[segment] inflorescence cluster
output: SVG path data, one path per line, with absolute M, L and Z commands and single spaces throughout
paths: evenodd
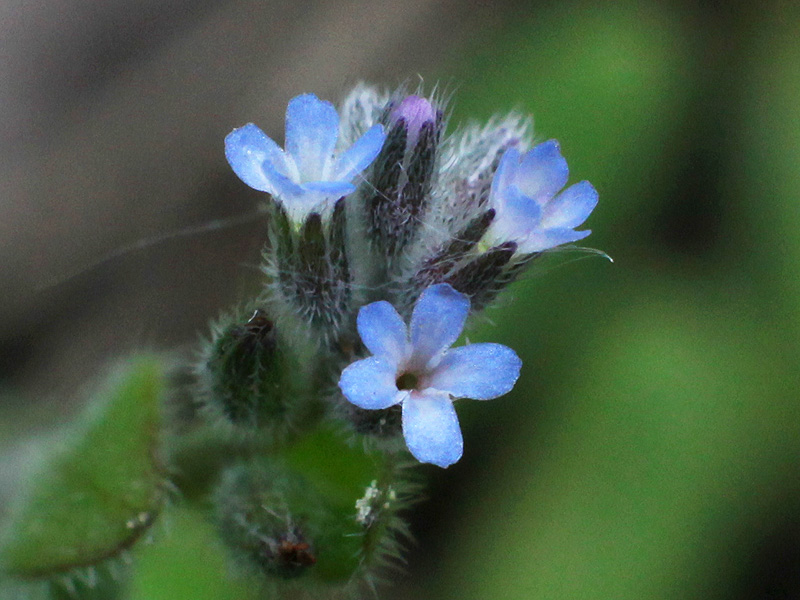
M 201 398 L 208 413 L 241 432 L 266 432 L 276 447 L 289 447 L 302 434 L 332 427 L 336 437 L 365 440 L 360 451 L 350 442 L 348 452 L 378 453 L 383 458 L 359 496 L 351 498 L 352 523 L 362 528 L 359 567 L 347 571 L 349 577 L 395 552 L 393 539 L 401 528 L 396 511 L 410 495 L 402 460 L 406 447 L 417 461 L 447 467 L 462 457 L 463 441 L 453 402 L 462 398 L 489 400 L 509 392 L 519 377 L 521 361 L 514 351 L 500 344 L 478 343 L 452 348 L 469 317 L 482 310 L 538 256 L 554 248 L 583 239 L 591 232 L 579 229 L 597 204 L 597 191 L 586 181 L 567 186 L 568 166 L 555 139 L 533 145 L 529 120 L 514 113 L 446 134 L 447 116 L 439 100 L 419 94 L 387 93 L 362 84 L 349 94 L 339 109 L 309 93 L 288 102 L 283 149 L 252 123 L 234 130 L 225 140 L 226 159 L 243 183 L 264 193 L 264 207 L 269 216 L 269 237 L 263 253 L 268 284 L 259 298 L 218 325 L 198 365 Z M 225 475 L 217 495 L 224 537 L 273 575 L 287 580 L 323 564 L 324 540 L 336 528 L 326 508 L 325 492 L 306 492 L 301 468 L 287 459 L 258 466 L 238 466 Z

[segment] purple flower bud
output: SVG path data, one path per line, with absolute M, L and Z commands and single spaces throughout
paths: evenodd
M 414 94 L 389 104 L 383 118 L 388 134 L 386 141 L 374 164 L 372 182 L 375 194 L 367 201 L 370 236 L 376 249 L 392 258 L 398 256 L 414 238 L 426 212 L 431 188 L 436 170 L 439 143 L 444 124 L 442 113 L 427 99 Z
M 404 98 L 392 111 L 390 119 L 393 124 L 402 119 L 405 123 L 407 128 L 407 145 L 411 148 L 415 147 L 421 130 L 426 123 L 430 123 L 435 124 L 437 117 L 437 112 L 429 101 L 421 96 L 411 95 Z

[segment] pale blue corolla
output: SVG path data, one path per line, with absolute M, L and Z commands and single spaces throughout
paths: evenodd
M 495 210 L 496 216 L 487 233 L 487 241 L 492 244 L 514 241 L 518 244 L 517 250 L 523 254 L 539 252 L 564 244 L 577 241 L 589 235 L 591 230 L 578 231 L 574 229 L 584 223 L 597 204 L 598 194 L 588 181 L 579 182 L 562 191 L 568 179 L 569 169 L 556 140 L 549 140 L 522 154 L 515 148 L 509 148 L 503 155 L 493 178 L 488 205 Z
M 300 224 L 311 211 L 325 212 L 340 198 L 348 195 L 355 190 L 354 180 L 371 164 L 382 148 L 385 138 L 383 126 L 379 124 L 372 126 L 349 148 L 339 153 L 335 152 L 339 136 L 339 114 L 330 102 L 319 100 L 314 94 L 304 94 L 294 98 L 289 102 L 286 115 L 285 150 L 281 148 L 257 126 L 251 123 L 235 130 L 225 138 L 227 160 L 240 179 L 252 188 L 268 193 L 283 205 L 293 222 Z
M 519 376 L 521 361 L 514 351 L 503 345 L 491 343 L 477 343 L 450 349 L 461 333 L 470 309 L 470 300 L 447 284 L 437 284 L 426 289 L 416 303 L 408 328 L 393 306 L 384 300 L 361 307 L 357 321 L 358 330 L 364 344 L 373 356 L 355 362 L 344 369 L 338 385 L 348 401 L 363 409 L 385 409 L 398 404 L 402 405 L 402 424 L 404 437 L 409 450 L 419 461 L 446 467 L 458 461 L 463 452 L 463 440 L 452 400 L 460 398 L 487 400 L 501 396 L 512 389 Z

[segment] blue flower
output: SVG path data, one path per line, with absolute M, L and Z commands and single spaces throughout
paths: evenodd
M 449 349 L 459 336 L 470 309 L 470 300 L 447 284 L 437 284 L 426 289 L 415 304 L 409 329 L 389 302 L 381 301 L 361 307 L 357 321 L 358 330 L 364 344 L 374 356 L 355 362 L 343 370 L 339 383 L 340 390 L 350 402 L 363 409 L 382 409 L 401 404 L 403 433 L 408 448 L 419 461 L 446 467 L 458 461 L 463 452 L 463 442 L 453 400 L 459 397 L 486 400 L 498 397 L 511 390 L 519 376 L 521 361 L 514 351 L 500 344 L 480 343 Z
M 313 93 L 295 97 L 289 102 L 286 115 L 285 151 L 255 125 L 251 123 L 235 130 L 225 138 L 227 160 L 240 179 L 252 188 L 269 193 L 284 206 L 293 222 L 301 222 L 313 210 L 324 211 L 340 198 L 353 192 L 356 188 L 352 183 L 356 176 L 369 166 L 380 151 L 385 139 L 383 127 L 379 124 L 370 128 L 347 150 L 337 155 L 335 151 L 339 135 L 339 115 L 331 103 L 319 100 Z
M 588 181 L 582 181 L 561 191 L 568 179 L 568 168 L 556 140 L 550 140 L 534 147 L 523 155 L 515 148 L 508 148 L 502 157 L 493 180 L 490 193 L 489 206 L 495 209 L 496 217 L 487 234 L 490 241 L 497 242 L 515 241 L 518 245 L 518 251 L 524 253 L 540 252 L 559 245 L 580 240 L 591 234 L 591 230 L 575 231 L 588 217 L 598 202 L 597 192 Z

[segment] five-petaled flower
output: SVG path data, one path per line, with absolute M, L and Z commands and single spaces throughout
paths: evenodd
M 408 449 L 420 461 L 446 467 L 458 461 L 462 454 L 463 442 L 453 400 L 459 397 L 486 400 L 498 397 L 511 390 L 519 376 L 521 361 L 514 351 L 500 344 L 480 343 L 449 349 L 460 335 L 470 309 L 470 300 L 447 284 L 437 284 L 426 289 L 416 303 L 408 329 L 394 307 L 386 301 L 375 302 L 361 308 L 357 321 L 358 331 L 365 346 L 374 355 L 349 365 L 341 374 L 339 386 L 345 397 L 353 404 L 364 409 L 385 409 L 401 403 L 403 432 Z
M 508 148 L 502 157 L 492 182 L 489 204 L 496 212 L 495 219 L 486 235 L 493 242 L 516 241 L 520 253 L 540 252 L 559 245 L 580 240 L 591 234 L 591 230 L 575 231 L 588 217 L 597 204 L 598 194 L 588 181 L 579 182 L 560 192 L 566 183 L 570 171 L 555 139 L 537 145 L 522 156 L 516 148 Z
M 230 165 L 241 180 L 251 187 L 270 194 L 285 207 L 292 221 L 300 224 L 311 211 L 324 212 L 338 199 L 355 191 L 353 183 L 356 176 L 369 166 L 379 153 L 385 140 L 383 126 L 379 124 L 372 126 L 347 151 L 335 154 L 339 133 L 339 115 L 331 103 L 319 100 L 314 94 L 304 94 L 294 98 L 289 102 L 286 115 L 285 152 L 256 125 L 251 123 L 235 130 L 225 138 L 226 156 Z

